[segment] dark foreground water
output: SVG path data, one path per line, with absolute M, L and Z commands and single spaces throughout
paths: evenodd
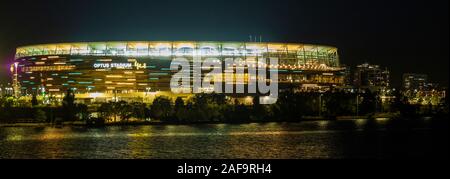
M 43 128 L 12 127 L 8 128 L 0 128 L 0 158 L 89 158 L 145 158 L 158 159 L 162 158 L 177 159 L 226 159 L 230 158 L 271 159 L 298 159 L 357 158 L 427 158 L 448 159 L 449 144 L 448 135 L 448 122 L 436 122 L 432 120 L 423 120 L 412 122 L 397 122 L 385 119 L 370 120 L 357 120 L 326 122 L 282 123 L 248 124 L 235 124 L 188 125 L 138 126 L 128 126 L 97 128 L 72 127 L 56 128 L 47 127 Z

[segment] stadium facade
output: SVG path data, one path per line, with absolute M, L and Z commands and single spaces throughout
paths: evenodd
M 302 44 L 280 43 L 236 42 L 94 42 L 90 43 L 70 43 L 35 45 L 16 48 L 15 63 L 10 67 L 14 77 L 13 82 L 20 95 L 28 95 L 32 94 L 62 96 L 67 90 L 72 89 L 77 94 L 77 98 L 91 99 L 102 98 L 106 99 L 117 98 L 127 98 L 140 97 L 144 98 L 150 93 L 157 93 L 170 92 L 170 82 L 172 75 L 177 72 L 170 69 L 171 62 L 175 58 L 181 57 L 192 60 L 195 56 L 203 59 L 212 57 L 221 60 L 228 58 L 241 58 L 245 60 L 265 59 L 275 57 L 279 59 L 279 63 L 276 67 L 279 74 L 279 83 L 280 89 L 287 88 L 308 89 L 320 89 L 344 85 L 345 68 L 341 68 L 337 48 L 328 46 Z

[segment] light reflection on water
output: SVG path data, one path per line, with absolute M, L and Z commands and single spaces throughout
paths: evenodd
M 382 138 L 386 136 L 382 131 L 388 119 L 380 119 L 373 121 L 359 119 L 346 121 L 324 121 L 297 123 L 283 123 L 243 124 L 179 125 L 144 126 L 130 126 L 95 128 L 69 127 L 59 128 L 44 127 L 38 128 L 25 128 L 21 127 L 5 128 L 0 128 L 0 158 L 173 158 L 177 159 L 188 158 L 200 159 L 223 158 L 240 158 L 263 159 L 276 158 L 282 159 L 297 158 L 366 158 L 387 157 L 383 148 L 389 148 L 390 141 Z M 366 133 L 368 124 L 373 126 L 375 132 Z M 419 137 L 414 141 L 423 142 L 429 140 Z M 382 141 L 389 142 L 383 145 Z

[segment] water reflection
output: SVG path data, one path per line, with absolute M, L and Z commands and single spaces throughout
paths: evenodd
M 421 152 L 409 152 L 419 156 L 434 152 L 432 147 L 428 148 L 423 145 L 437 146 L 434 143 L 430 145 L 429 137 L 433 137 L 435 142 L 436 136 L 430 135 L 428 122 L 420 122 L 418 127 L 425 130 L 409 130 L 407 134 L 399 135 L 394 132 L 390 132 L 390 127 L 399 125 L 387 119 L 377 119 L 373 120 L 359 119 L 358 120 L 336 121 L 325 121 L 294 123 L 233 124 L 189 125 L 132 126 L 96 128 L 71 127 L 57 128 L 0 128 L 0 158 L 176 158 L 192 158 L 196 159 L 229 158 L 276 158 L 280 159 L 299 158 L 387 158 L 397 155 L 395 152 L 401 153 L 403 148 L 413 151 L 412 146 L 420 146 Z M 448 149 L 448 145 L 447 144 L 439 147 Z M 402 145 L 398 145 L 399 141 L 403 141 Z

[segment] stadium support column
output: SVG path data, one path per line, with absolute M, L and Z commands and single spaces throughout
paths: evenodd
M 18 62 L 15 62 L 15 63 L 11 65 L 11 71 L 13 75 L 13 91 L 14 97 L 18 98 L 19 96 L 20 98 L 20 85 L 18 79 Z

